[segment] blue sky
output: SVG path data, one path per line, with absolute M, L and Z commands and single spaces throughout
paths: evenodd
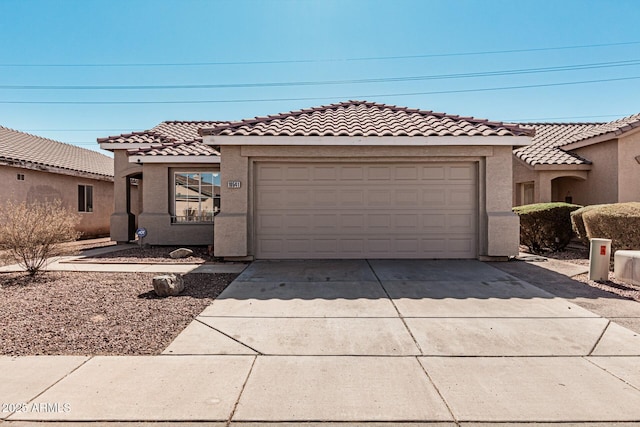
M 640 112 L 640 28 L 636 23 L 640 4 L 635 0 L 583 1 L 509 0 L 422 0 L 224 1 L 204 0 L 0 0 L 0 125 L 95 149 L 95 138 L 149 128 L 164 120 L 235 120 L 353 99 L 359 99 L 496 120 L 519 121 L 605 121 Z

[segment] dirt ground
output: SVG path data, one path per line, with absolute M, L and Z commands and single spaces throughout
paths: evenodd
M 106 273 L 44 272 L 32 279 L 25 273 L 0 273 L 0 312 L 2 316 L 2 332 L 0 336 L 0 355 L 40 355 L 63 354 L 88 355 L 133 355 L 158 354 L 207 306 L 212 302 L 237 275 L 233 274 L 184 274 L 185 290 L 177 297 L 158 298 L 153 291 L 151 273 Z

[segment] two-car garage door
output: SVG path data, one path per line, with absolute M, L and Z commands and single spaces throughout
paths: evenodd
M 256 258 L 266 259 L 347 258 L 475 258 L 477 254 L 477 168 L 475 163 L 331 163 L 266 163 L 256 163 L 255 210 L 255 236 Z

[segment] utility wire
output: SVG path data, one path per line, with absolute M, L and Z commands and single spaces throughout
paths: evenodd
M 390 56 L 366 57 L 360 57 L 336 59 L 303 59 L 281 60 L 249 61 L 223 61 L 201 62 L 167 63 L 107 63 L 85 64 L 79 63 L 57 64 L 53 63 L 45 64 L 6 63 L 0 65 L 0 67 L 161 67 L 184 66 L 203 66 L 236 65 L 277 64 L 310 63 L 365 61 L 410 59 L 486 55 L 564 50 L 618 46 L 633 45 L 640 44 L 640 41 L 630 41 L 626 42 L 563 46 L 537 48 L 517 49 L 485 51 L 444 53 Z
M 25 129 L 21 131 L 26 132 L 50 132 L 48 131 L 55 132 L 98 132 L 96 131 L 105 132 L 111 132 L 124 131 L 129 130 L 126 128 L 120 128 L 116 129 Z
M 579 116 L 546 117 L 528 118 L 510 118 L 498 120 L 502 122 L 532 122 L 550 120 L 581 119 L 588 118 L 625 117 L 635 113 L 621 113 L 619 114 L 587 115 Z M 122 128 L 120 129 L 23 129 L 22 132 L 43 132 L 47 131 L 54 132 L 111 132 L 124 131 L 128 132 L 132 130 L 128 128 Z M 94 142 L 87 143 L 83 142 L 73 143 L 71 144 L 94 144 Z
M 280 87 L 333 85 L 381 83 L 451 79 L 485 77 L 556 72 L 605 68 L 635 66 L 640 65 L 640 59 L 633 60 L 547 67 L 465 73 L 443 74 L 432 75 L 360 79 L 316 81 L 282 82 L 248 83 L 220 84 L 157 85 L 0 85 L 0 89 L 11 90 L 151 90 L 174 89 L 205 89 L 238 88 Z
M 429 95 L 461 93 L 508 90 L 547 87 L 553 87 L 596 83 L 633 80 L 640 79 L 640 76 L 579 81 L 554 83 L 510 86 L 468 89 L 462 89 L 422 92 L 415 92 L 384 94 L 352 95 L 350 96 L 278 98 L 266 98 L 218 100 L 164 101 L 0 101 L 0 104 L 31 104 L 86 105 L 117 105 L 140 104 L 203 104 L 226 103 L 265 102 L 299 101 L 322 100 L 326 100 L 339 98 L 360 99 L 386 97 Z

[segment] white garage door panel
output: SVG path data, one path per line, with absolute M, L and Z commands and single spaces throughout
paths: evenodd
M 359 258 L 370 257 L 393 258 L 476 258 L 477 201 L 475 164 L 469 163 L 443 164 L 348 164 L 328 165 L 306 164 L 258 164 L 256 175 L 256 257 L 261 258 Z

